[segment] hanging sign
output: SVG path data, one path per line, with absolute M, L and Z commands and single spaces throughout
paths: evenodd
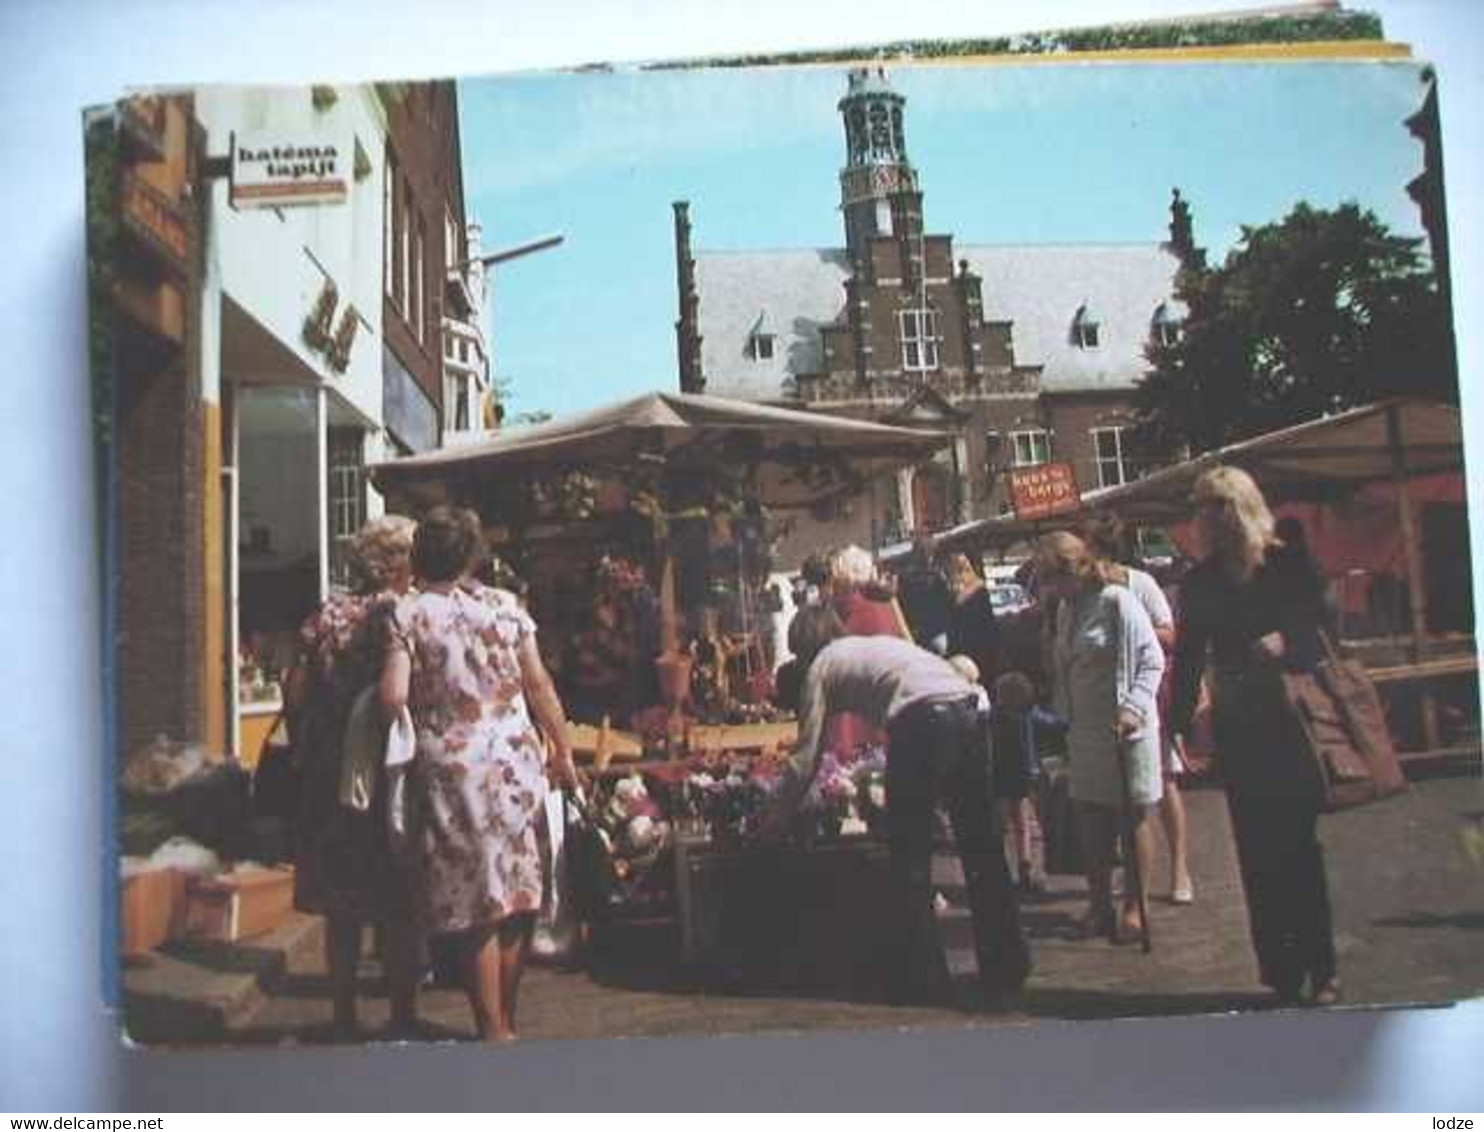
M 1016 517 L 1025 520 L 1038 519 L 1076 510 L 1080 503 L 1080 495 L 1073 467 L 1070 463 L 1060 462 L 1011 469 L 1009 473 L 1011 501 Z
M 309 133 L 263 132 L 232 135 L 230 204 L 240 208 L 343 204 L 348 199 L 348 186 L 352 171 L 352 146 L 343 141 Z

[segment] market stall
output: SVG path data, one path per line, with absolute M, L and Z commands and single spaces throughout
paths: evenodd
M 966 524 L 939 535 L 935 544 L 942 549 L 1002 550 L 1099 514 L 1113 514 L 1131 525 L 1164 528 L 1189 548 L 1190 492 L 1197 478 L 1210 467 L 1226 464 L 1242 467 L 1254 476 L 1278 516 L 1292 515 L 1303 523 L 1316 556 L 1329 572 L 1342 606 L 1341 630 L 1347 644 L 1385 677 L 1398 718 L 1417 715 L 1410 746 L 1427 754 L 1462 746 L 1477 748 L 1478 707 L 1461 422 L 1457 406 L 1402 398 L 1365 406 L 1223 447 L 1126 484 L 1087 493 L 1061 513 L 1034 520 L 1008 516 Z
M 578 752 L 590 765 L 593 785 L 580 886 L 589 917 L 603 924 L 680 923 L 688 958 L 700 960 L 706 902 L 698 888 L 703 876 L 733 875 L 751 828 L 794 737 L 794 724 L 771 704 L 770 548 L 778 515 L 825 504 L 861 491 L 871 478 L 928 457 L 950 439 L 940 434 L 695 395 L 658 393 L 534 427 L 500 433 L 480 443 L 384 463 L 371 469 L 372 480 L 395 508 L 414 513 L 441 501 L 473 507 L 485 522 L 487 541 L 525 583 L 547 657 L 577 729 Z M 819 842 L 867 841 L 871 767 L 826 768 L 815 796 Z

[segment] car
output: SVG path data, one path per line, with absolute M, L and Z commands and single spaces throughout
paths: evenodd
M 1036 609 L 1036 601 L 1023 586 L 1016 583 L 999 583 L 987 587 L 990 601 L 997 617 L 1016 617 L 1031 613 Z

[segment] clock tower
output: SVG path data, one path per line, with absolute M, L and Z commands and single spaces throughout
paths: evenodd
M 840 174 L 841 208 L 845 218 L 847 248 L 852 262 L 869 275 L 872 271 L 871 241 L 878 236 L 895 237 L 909 246 L 920 243 L 922 232 L 922 208 L 916 173 L 907 160 L 903 119 L 904 98 L 891 87 L 882 68 L 861 68 L 850 71 L 847 92 L 838 105 L 846 129 L 847 161 Z

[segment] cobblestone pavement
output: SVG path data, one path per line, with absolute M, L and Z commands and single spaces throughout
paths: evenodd
M 1022 1005 L 1012 1013 L 986 1014 L 963 1009 L 899 1008 L 861 997 L 750 994 L 687 984 L 667 959 L 666 940 L 657 933 L 653 962 L 605 975 L 532 967 L 519 1004 L 522 1033 L 527 1039 L 1020 1024 L 1039 1019 L 1078 1019 L 1223 1012 L 1266 1006 L 1248 943 L 1245 911 L 1222 793 L 1208 786 L 1187 791 L 1197 902 L 1186 908 L 1167 903 L 1167 869 L 1161 855 L 1152 884 L 1152 955 L 1132 946 L 1072 938 L 1071 926 L 1084 907 L 1083 884 L 1074 878 L 1053 878 L 1050 892 L 1027 899 L 1024 907 L 1037 967 Z M 1322 833 L 1328 855 L 1338 946 L 1347 1004 L 1440 1003 L 1479 994 L 1484 982 L 1484 863 L 1469 858 L 1462 833 L 1467 824 L 1484 820 L 1484 795 L 1478 777 L 1451 776 L 1420 781 L 1400 799 L 1324 819 Z M 313 958 L 297 962 L 235 1039 L 254 1042 L 323 1040 L 329 1017 L 325 972 Z M 424 994 L 421 1006 L 430 1038 L 469 1039 L 473 1034 L 467 1003 L 457 992 L 436 989 Z M 951 908 L 945 917 L 952 967 L 972 972 L 965 915 Z M 373 1041 L 385 1023 L 385 1000 L 368 961 L 363 1024 Z M 957 894 L 951 864 L 939 862 L 940 880 L 951 901 Z

